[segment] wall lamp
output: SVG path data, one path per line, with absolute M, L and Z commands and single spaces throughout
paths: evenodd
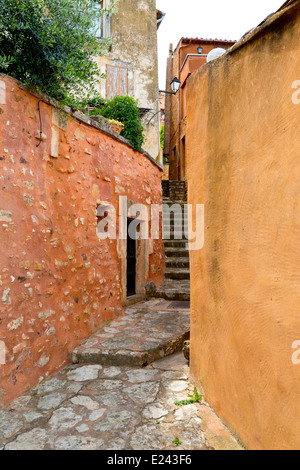
M 172 80 L 171 85 L 172 92 L 165 91 L 161 91 L 160 89 L 160 93 L 164 93 L 169 94 L 176 95 L 179 90 L 181 84 L 180 80 L 176 77 Z

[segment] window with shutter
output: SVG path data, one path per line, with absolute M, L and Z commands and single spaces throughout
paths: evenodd
M 104 36 L 104 25 L 103 16 L 101 15 L 101 11 L 104 7 L 104 2 L 105 1 L 101 0 L 94 6 L 95 14 L 95 18 L 94 22 L 95 26 L 95 34 L 97 38 L 103 38 Z
M 128 94 L 128 72 L 127 68 L 107 65 L 106 76 L 107 74 L 106 87 L 106 98 L 109 99 L 115 96 L 122 96 Z

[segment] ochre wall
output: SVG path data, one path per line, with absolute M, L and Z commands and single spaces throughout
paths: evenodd
M 16 81 L 0 75 L 0 230 L 1 234 L 0 255 L 0 339 L 5 342 L 7 351 L 7 364 L 0 368 L 0 394 L 6 402 L 17 396 L 40 379 L 64 366 L 68 359 L 69 351 L 103 323 L 122 313 L 122 268 L 116 240 L 100 241 L 96 233 L 97 220 L 96 207 L 105 201 L 115 206 L 118 215 L 119 196 L 127 196 L 128 200 L 148 205 L 162 202 L 161 180 L 162 172 L 147 156 L 134 150 L 124 143 L 77 119 L 71 118 L 66 122 L 56 109 L 44 102 L 40 103 L 43 131 L 43 141 L 37 149 L 40 127 L 37 98 L 20 87 Z M 163 241 L 154 239 L 152 253 L 149 258 L 149 271 L 145 276 L 145 282 L 154 281 L 157 285 L 163 280 L 164 268 Z
M 235 431 L 249 449 L 300 449 L 300 366 L 292 363 L 292 345 L 300 336 L 300 140 L 299 136 L 300 106 L 292 103 L 293 82 L 300 79 L 300 26 L 299 1 L 287 14 L 281 12 L 250 39 L 219 60 L 212 62 L 193 74 L 188 80 L 187 141 L 188 189 L 189 203 L 205 204 L 205 245 L 201 251 L 190 253 L 191 268 L 191 374 L 194 380 L 203 387 L 206 399 L 216 411 Z

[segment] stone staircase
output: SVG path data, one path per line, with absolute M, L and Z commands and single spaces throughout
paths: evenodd
M 70 354 L 73 364 L 100 364 L 104 366 L 113 366 L 144 367 L 158 359 L 171 355 L 182 349 L 189 337 L 190 329 L 190 314 L 189 310 L 190 288 L 189 254 L 185 232 L 187 228 L 187 215 L 184 210 L 186 193 L 185 182 L 168 183 L 168 189 L 175 199 L 171 199 L 167 192 L 163 199 L 163 227 L 165 243 L 166 263 L 165 280 L 158 289 L 152 282 L 147 292 L 148 301 L 138 303 L 127 307 L 123 315 L 93 334 Z M 169 209 L 173 204 L 177 204 L 178 212 L 169 216 Z
M 163 197 L 168 199 L 172 201 L 182 201 L 186 202 L 187 200 L 187 186 L 185 181 L 180 181 L 164 180 L 162 181 Z
M 113 366 L 144 367 L 159 359 L 173 354 L 182 350 L 185 342 L 190 337 L 190 311 L 185 305 L 179 305 L 174 308 L 165 299 L 151 299 L 126 308 L 123 315 L 119 317 L 94 333 L 71 353 L 71 359 L 74 364 L 82 363 L 89 364 L 99 364 L 103 366 Z
M 188 225 L 187 216 L 184 210 L 186 202 L 186 183 L 183 181 L 163 181 L 163 202 L 164 206 L 163 219 L 164 240 L 166 259 L 166 264 L 165 279 L 161 286 L 151 293 L 154 297 L 163 298 L 167 300 L 180 301 L 190 301 L 190 281 L 189 252 L 187 246 L 188 241 L 185 235 L 185 231 Z M 181 208 L 181 214 L 176 214 L 169 220 L 169 208 L 175 204 Z

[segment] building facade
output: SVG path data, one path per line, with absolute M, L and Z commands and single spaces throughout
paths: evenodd
M 165 133 L 164 156 L 169 162 L 169 178 L 172 180 L 186 180 L 186 101 L 187 79 L 192 73 L 207 63 L 207 56 L 213 49 L 218 48 L 228 49 L 235 44 L 235 41 L 191 38 L 182 38 L 174 51 L 171 43 L 167 63 L 166 91 L 171 92 L 171 82 L 175 77 L 179 78 L 181 83 L 179 91 L 176 95 L 167 94 L 165 108 Z
M 156 0 L 119 0 L 115 12 L 100 19 L 97 31 L 100 37 L 110 37 L 112 44 L 107 56 L 98 58 L 99 70 L 107 77 L 101 80 L 100 92 L 103 97 L 108 99 L 118 95 L 128 95 L 138 100 L 142 122 L 145 130 L 144 134 L 145 140 L 142 148 L 161 164 L 159 116 L 158 71 L 157 30 L 163 20 L 164 14 L 156 9 Z M 102 8 L 108 8 L 111 0 L 104 0 L 98 4 Z

